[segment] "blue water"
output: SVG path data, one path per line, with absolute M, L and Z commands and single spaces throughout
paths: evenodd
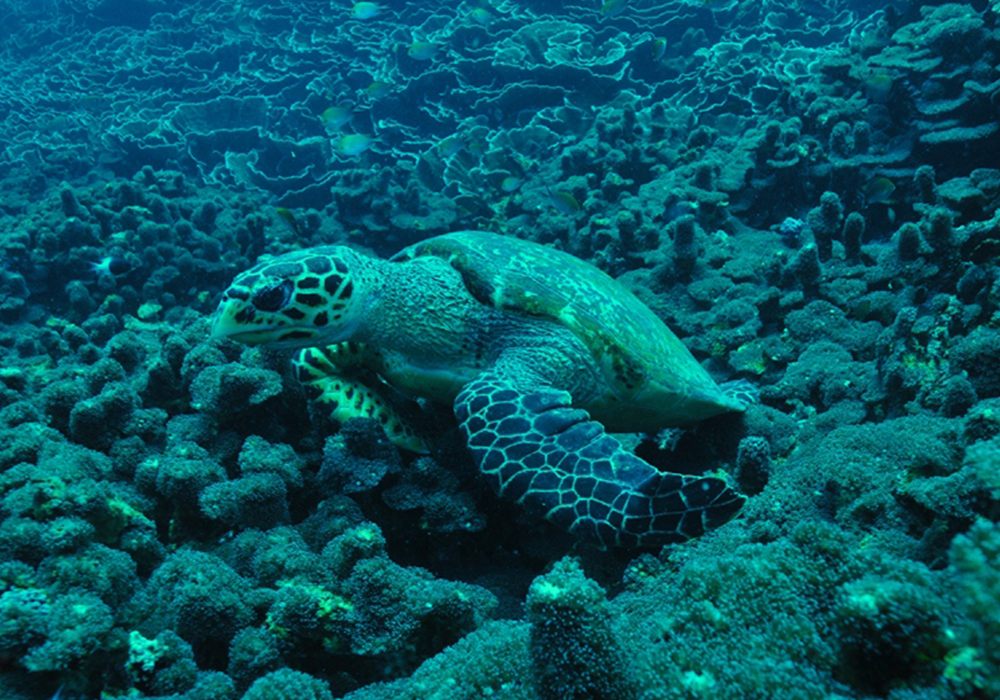
M 1000 695 L 1000 329 L 1000 30 L 997 4 L 690 1 L 347 2 L 267 0 L 2 0 L 0 57 L 0 698 L 449 698 L 992 699 Z M 260 258 L 320 245 L 345 245 L 385 259 L 426 239 L 460 230 L 488 231 L 564 250 L 610 274 L 669 326 L 716 383 L 741 381 L 747 410 L 616 440 L 648 468 L 722 484 L 748 497 L 736 517 L 681 545 L 600 550 L 546 521 L 536 502 L 495 495 L 471 458 L 451 407 L 423 396 L 405 396 L 433 447 L 426 456 L 393 446 L 375 420 L 338 421 L 296 381 L 288 352 L 211 339 L 211 319 L 226 287 Z M 569 323 L 605 369 L 627 373 L 614 341 L 643 356 L 644 339 L 585 334 L 606 327 L 588 299 L 539 272 L 532 280 L 546 302 L 571 305 L 562 317 L 543 304 L 527 310 L 540 324 Z M 472 297 L 521 312 L 520 303 L 458 262 Z M 346 376 L 386 393 L 384 358 Z M 466 347 L 489 355 L 497 333 L 479 328 Z

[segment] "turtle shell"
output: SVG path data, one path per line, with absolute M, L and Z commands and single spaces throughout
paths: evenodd
M 699 419 L 722 411 L 742 409 L 742 405 L 726 397 L 672 331 L 628 289 L 594 266 L 567 253 L 535 243 L 489 233 L 466 231 L 431 238 L 403 250 L 392 259 L 400 262 L 428 255 L 444 259 L 461 275 L 471 295 L 481 303 L 502 310 L 558 322 L 574 333 L 586 346 L 602 368 L 609 391 L 623 404 L 644 403 L 646 399 L 657 401 L 662 414 L 671 409 L 663 403 L 675 402 L 679 416 L 665 416 L 681 422 Z

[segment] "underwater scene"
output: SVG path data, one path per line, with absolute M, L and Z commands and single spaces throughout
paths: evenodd
M 998 700 L 1000 688 L 1000 1 L 841 0 L 0 0 L 0 700 L 390 700 Z

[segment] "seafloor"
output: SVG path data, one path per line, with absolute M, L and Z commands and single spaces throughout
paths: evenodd
M 9 700 L 125 698 L 260 699 L 472 699 L 995 700 L 1000 697 L 1000 33 L 997 0 L 956 3 L 810 0 L 638 0 L 331 3 L 318 0 L 3 0 L 0 66 L 0 697 Z M 717 380 L 747 379 L 759 387 L 760 401 L 745 413 L 630 442 L 644 459 L 670 471 L 726 473 L 751 498 L 738 519 L 694 542 L 647 552 L 590 550 L 496 497 L 478 479 L 446 407 L 435 453 L 421 457 L 392 448 L 370 420 L 335 426 L 309 407 L 284 354 L 209 340 L 210 316 L 228 282 L 262 254 L 342 242 L 385 256 L 431 235 L 478 228 L 558 246 L 615 275 L 667 321 Z

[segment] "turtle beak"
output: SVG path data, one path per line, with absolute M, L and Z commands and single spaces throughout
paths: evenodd
M 239 299 L 228 298 L 222 301 L 214 317 L 211 330 L 211 337 L 215 339 L 230 340 L 249 345 L 267 345 L 277 348 L 297 349 L 318 344 L 316 329 L 308 323 L 294 323 L 268 313 L 258 313 L 253 306 Z
M 233 318 L 233 313 L 232 304 L 224 300 L 217 309 L 213 319 L 210 337 L 217 339 L 224 339 L 234 335 L 237 331 L 236 325 Z
M 217 310 L 212 323 L 211 337 L 215 339 L 228 339 L 247 344 L 258 344 L 266 342 L 273 338 L 274 329 L 255 324 L 253 310 L 244 302 L 233 299 L 224 299 Z

